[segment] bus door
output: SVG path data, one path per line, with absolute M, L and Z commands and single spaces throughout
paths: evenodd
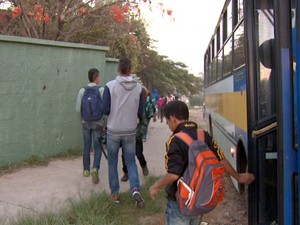
M 277 103 L 276 107 L 277 123 L 277 137 L 278 159 L 278 165 L 277 169 L 279 178 L 277 183 L 278 189 L 278 224 L 290 225 L 299 225 L 298 191 L 298 125 L 298 109 L 297 111 L 299 90 L 297 83 L 296 70 L 296 63 L 294 49 L 296 45 L 295 37 L 293 33 L 296 32 L 296 17 L 299 17 L 296 7 L 298 0 L 281 1 L 277 0 L 275 8 L 277 9 L 276 21 L 276 48 L 275 52 L 276 58 L 276 93 Z
M 295 88 L 294 91 L 294 120 L 295 128 L 294 132 L 295 136 L 295 146 L 298 152 L 298 166 L 297 173 L 295 173 L 294 186 L 294 197 L 295 201 L 294 214 L 294 218 L 295 224 L 300 224 L 300 207 L 299 209 L 300 201 L 299 195 L 300 193 L 299 177 L 300 169 L 300 152 L 299 148 L 300 132 L 299 130 L 300 126 L 300 111 L 300 99 L 299 95 L 300 85 L 300 68 L 298 63 L 300 55 L 300 0 L 294 1 L 293 0 L 291 6 L 292 14 L 291 12 L 292 35 L 292 51 L 294 79 Z
M 256 224 L 273 225 L 282 224 L 287 225 L 294 224 L 298 224 L 298 211 L 294 209 L 298 207 L 297 182 L 297 175 L 294 170 L 297 164 L 297 156 L 295 148 L 294 121 L 294 96 L 297 95 L 295 87 L 293 84 L 293 75 L 291 59 L 291 8 L 296 0 L 285 1 L 277 0 L 256 0 L 254 1 L 247 1 L 252 10 L 252 20 L 247 16 L 248 24 L 247 31 L 249 39 L 254 43 L 253 46 L 249 45 L 248 54 L 249 64 L 248 68 L 249 72 L 248 81 L 248 110 L 249 170 L 255 174 L 256 178 L 255 182 L 249 187 L 249 224 L 253 225 Z
M 249 74 L 247 82 L 248 88 L 247 94 L 248 114 L 248 135 L 249 145 L 248 150 L 249 171 L 253 172 L 256 178 L 255 182 L 249 186 L 249 224 L 277 224 L 278 218 L 278 191 L 277 184 L 279 175 L 277 170 L 278 164 L 276 106 L 277 101 L 276 96 L 276 81 L 275 76 L 276 72 L 275 61 L 275 23 L 274 0 L 256 0 L 247 2 L 246 8 L 248 8 L 246 34 L 249 39 L 248 52 L 248 68 Z M 251 13 L 248 9 L 252 9 Z

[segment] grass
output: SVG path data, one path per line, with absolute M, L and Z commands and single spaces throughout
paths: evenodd
M 121 193 L 121 204 L 116 204 L 110 201 L 110 196 L 105 193 L 96 194 L 94 193 L 87 199 L 82 199 L 79 201 L 71 201 L 70 209 L 62 210 L 59 214 L 47 212 L 34 216 L 24 216 L 17 218 L 15 222 L 11 225 L 72 225 L 70 224 L 79 225 L 144 225 L 159 225 L 158 221 L 162 222 L 165 208 L 165 197 L 164 190 L 161 190 L 154 200 L 151 199 L 148 193 L 149 187 L 159 178 L 155 177 L 149 177 L 144 185 L 141 193 L 146 202 L 146 207 L 141 209 L 136 207 L 130 192 Z

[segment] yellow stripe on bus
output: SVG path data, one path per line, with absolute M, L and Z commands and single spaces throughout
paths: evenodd
M 246 98 L 246 92 L 244 91 L 242 92 L 233 92 L 207 95 L 205 99 L 206 108 L 212 112 L 214 112 L 218 114 L 237 126 L 238 127 L 246 132 L 247 130 L 247 121 Z

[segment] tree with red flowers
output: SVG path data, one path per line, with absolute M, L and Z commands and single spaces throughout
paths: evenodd
M 102 25 L 106 26 L 108 24 L 111 26 L 117 25 L 130 27 L 130 20 L 133 18 L 139 18 L 141 13 L 140 4 L 152 6 L 150 0 L 107 0 L 102 2 L 101 0 L 48 0 L 4 0 L 0 1 L 0 6 L 6 3 L 10 3 L 9 10 L 0 10 L 0 34 L 20 36 L 54 40 L 69 41 L 83 31 L 93 29 L 97 26 Z M 166 11 L 161 7 L 162 12 L 163 12 L 170 16 L 172 15 L 171 11 Z M 5 17 L 5 20 L 1 20 L 1 17 Z

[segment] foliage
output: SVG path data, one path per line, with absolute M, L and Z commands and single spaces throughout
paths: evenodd
M 200 106 L 203 105 L 204 99 L 204 98 L 203 94 L 199 94 L 197 95 L 191 96 L 189 100 L 190 106 L 192 107 L 196 106 Z
M 131 18 L 140 18 L 140 4 L 150 4 L 150 1 L 146 0 L 141 1 L 129 0 L 74 0 L 8 0 L 6 1 L 0 1 L 0 5 L 5 3 L 5 2 L 10 4 L 9 10 L 2 10 L 0 16 L 2 19 L 0 20 L 1 34 L 39 38 L 44 39 L 65 41 L 69 41 L 80 33 L 97 28 L 101 29 L 118 25 L 130 33 L 130 23 L 126 22 Z M 171 16 L 172 12 L 167 10 L 166 14 Z M 161 8 L 164 13 L 165 9 Z
M 201 89 L 201 82 L 200 78 L 196 77 L 188 72 L 187 67 L 185 64 L 179 62 L 175 62 L 169 59 L 165 56 L 159 56 L 156 52 L 152 50 L 148 50 L 143 56 L 143 69 L 142 67 L 138 74 L 139 75 L 147 88 L 151 90 L 155 87 L 158 91 L 158 92 L 165 95 L 168 92 L 173 94 L 179 97 L 184 95 L 187 96 L 193 95 L 199 93 Z

